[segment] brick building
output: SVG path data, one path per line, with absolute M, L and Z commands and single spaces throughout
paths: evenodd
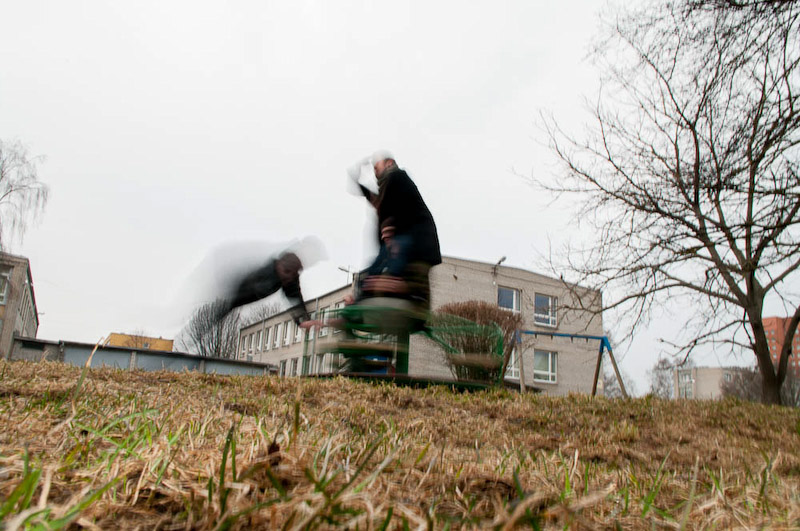
M 564 281 L 517 268 L 444 256 L 443 263 L 431 270 L 431 306 L 433 310 L 447 303 L 475 300 L 489 302 L 522 314 L 526 330 L 549 331 L 570 334 L 603 335 L 602 318 L 598 311 L 601 305 L 600 294 L 575 286 L 565 287 Z M 331 372 L 339 363 L 336 355 L 320 351 L 315 347 L 329 342 L 339 332 L 324 328 L 306 338 L 305 331 L 296 327 L 286 311 L 241 329 L 238 355 L 240 359 L 277 365 L 281 376 L 296 376 Z M 569 392 L 590 392 L 599 345 L 595 342 L 538 336 L 527 340 L 515 350 L 506 378 L 519 381 L 521 360 L 526 385 L 553 394 L 565 394 Z M 420 377 L 453 379 L 452 373 L 445 362 L 441 349 L 424 336 L 412 334 L 409 355 L 409 374 Z M 343 306 L 345 296 L 351 292 L 351 286 L 344 286 L 307 302 L 307 308 L 318 315 Z M 566 310 L 578 306 L 575 293 L 593 301 L 588 311 Z
M 783 347 L 786 333 L 790 322 L 790 318 L 770 317 L 763 320 L 766 334 L 770 349 L 770 353 L 774 366 L 778 366 L 779 357 Z M 800 367 L 797 354 L 800 350 L 800 331 L 795 330 L 791 350 L 792 354 L 788 361 L 787 374 L 796 379 L 800 379 Z
M 27 258 L 0 252 L 0 357 L 8 359 L 12 350 L 13 342 L 15 337 L 24 337 L 35 338 L 38 330 L 39 323 L 29 262 Z

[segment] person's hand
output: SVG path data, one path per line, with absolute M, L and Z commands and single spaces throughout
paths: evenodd
M 395 232 L 395 227 L 393 226 L 385 226 L 381 228 L 381 239 L 385 242 L 389 240 L 394 236 Z
M 394 293 L 403 293 L 407 290 L 407 286 L 404 280 L 399 277 L 384 275 L 374 275 L 366 278 L 364 282 L 364 289 L 368 291 L 372 291 Z
M 345 305 L 352 305 L 355 301 L 355 299 L 353 295 L 351 294 L 349 294 L 345 296 L 344 301 Z

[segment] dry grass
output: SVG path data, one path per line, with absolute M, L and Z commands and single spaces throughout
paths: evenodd
M 666 402 L 654 399 L 621 401 L 575 396 L 557 398 L 495 391 L 459 395 L 442 388 L 419 390 L 336 379 L 320 380 L 92 370 L 78 389 L 80 369 L 59 364 L 0 363 L 0 515 L 6 528 L 203 529 L 346 527 L 364 529 L 493 527 L 667 529 L 796 528 L 800 521 L 800 414 L 795 410 L 735 402 Z

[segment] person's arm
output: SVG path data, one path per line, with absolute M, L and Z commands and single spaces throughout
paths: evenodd
M 299 283 L 299 279 L 283 285 L 283 292 L 292 305 L 289 310 L 296 324 L 311 320 L 311 319 L 304 302 Z

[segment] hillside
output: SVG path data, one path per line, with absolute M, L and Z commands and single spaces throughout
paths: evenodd
M 500 391 L 457 394 L 444 388 L 415 389 L 337 379 L 325 380 L 92 370 L 81 380 L 81 369 L 59 364 L 0 363 L 0 517 L 8 529 L 42 524 L 100 529 L 355 528 L 365 529 L 494 527 L 575 528 L 792 528 L 800 525 L 800 411 L 738 402 L 670 402 L 647 398 L 624 401 L 582 396 L 555 397 Z

